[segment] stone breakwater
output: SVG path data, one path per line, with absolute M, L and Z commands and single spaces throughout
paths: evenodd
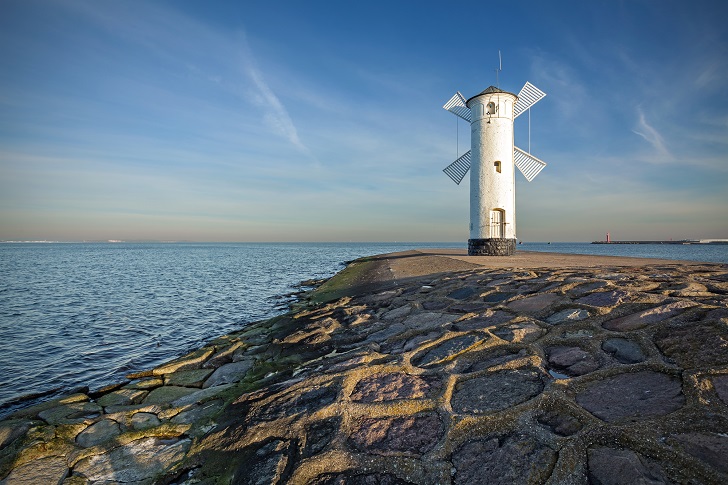
M 311 295 L 309 303 L 284 316 L 257 323 L 148 372 L 129 376 L 130 381 L 93 393 L 79 393 L 23 410 L 0 423 L 0 476 L 2 484 L 89 483 L 177 484 L 258 483 L 329 484 L 501 484 L 524 483 L 575 484 L 659 483 L 728 484 L 728 266 L 664 264 L 564 268 L 473 268 L 407 278 L 393 278 L 398 268 L 393 264 L 363 261 L 354 264 Z M 422 260 L 441 269 L 443 261 Z

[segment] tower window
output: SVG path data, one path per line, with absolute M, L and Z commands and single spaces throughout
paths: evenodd
M 487 114 L 493 115 L 494 114 L 497 112 L 497 106 L 494 102 L 491 102 L 487 103 Z
M 494 164 L 495 170 L 497 173 L 501 173 L 501 162 L 499 161 L 495 161 Z

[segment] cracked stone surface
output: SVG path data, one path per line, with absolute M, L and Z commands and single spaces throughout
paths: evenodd
M 130 381 L 92 394 L 79 393 L 23 409 L 0 422 L 0 483 L 62 483 L 66 485 L 106 483 L 164 484 L 273 483 L 310 484 L 415 484 L 540 483 L 557 484 L 682 483 L 699 485 L 728 483 L 728 268 L 724 265 L 651 263 L 636 265 L 505 267 L 472 266 L 467 259 L 415 253 L 393 259 L 357 292 L 317 302 L 315 291 L 286 315 L 251 324 L 157 368 L 129 376 Z M 400 268 L 415 265 L 443 268 L 442 272 L 406 273 Z

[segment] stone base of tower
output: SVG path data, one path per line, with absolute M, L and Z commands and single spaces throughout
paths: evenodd
M 468 239 L 468 255 L 473 256 L 508 256 L 514 254 L 516 247 L 516 239 L 494 238 L 490 238 L 486 239 Z

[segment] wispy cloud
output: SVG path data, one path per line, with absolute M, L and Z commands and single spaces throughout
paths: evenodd
M 636 130 L 631 130 L 636 134 L 640 136 L 650 144 L 660 156 L 665 157 L 668 161 L 673 158 L 666 146 L 663 138 L 659 132 L 651 125 L 648 122 L 641 106 L 637 106 L 638 122 L 638 127 L 640 131 Z
M 264 116 L 264 122 L 279 135 L 285 138 L 302 152 L 310 156 L 311 152 L 301 140 L 295 125 L 286 108 L 266 81 L 255 59 L 246 39 L 242 36 L 244 69 L 256 89 L 249 98 L 251 102 L 263 110 Z

